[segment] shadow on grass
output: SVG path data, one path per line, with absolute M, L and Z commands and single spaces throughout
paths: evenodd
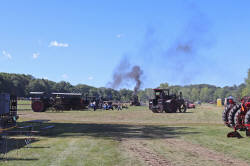
M 152 139 L 175 138 L 176 138 L 182 135 L 191 134 L 197 134 L 200 132 L 187 132 L 188 127 L 173 127 L 167 126 L 145 125 L 138 125 L 116 124 L 99 124 L 91 123 L 87 124 L 77 123 L 45 123 L 39 128 L 43 128 L 45 126 L 54 126 L 54 128 L 43 130 L 35 135 L 49 137 L 72 137 L 87 136 L 99 138 L 121 139 L 126 138 L 131 138 Z M 39 130 L 38 128 L 34 130 Z
M 1 162 L 10 161 L 34 161 L 39 159 L 36 158 L 15 158 L 9 157 L 11 158 L 8 157 L 6 158 L 0 158 L 0 164 Z
M 22 148 L 26 146 L 27 145 L 25 141 L 27 139 L 23 138 L 14 138 L 8 137 L 4 139 L 1 139 L 0 144 L 0 154 L 2 155 L 9 152 L 10 151 Z M 40 140 L 36 139 L 33 139 L 29 141 L 29 144 L 31 144 Z M 32 148 L 30 145 L 29 148 Z
M 64 138 L 71 137 L 69 138 L 76 137 L 87 136 L 95 138 L 113 139 L 114 140 L 119 141 L 123 139 L 158 139 L 173 138 L 177 138 L 183 135 L 192 134 L 199 134 L 199 132 L 187 132 L 190 127 L 175 127 L 167 126 L 145 125 L 139 125 L 117 124 L 96 124 L 91 123 L 87 124 L 75 123 L 43 123 L 33 128 L 37 131 L 41 132 L 35 133 L 35 136 L 41 136 L 51 138 L 59 137 Z M 7 144 L 8 144 L 6 152 L 8 152 L 17 149 L 24 148 L 22 147 L 29 148 L 51 148 L 48 146 L 41 146 L 33 147 L 32 144 L 34 142 L 39 141 L 39 139 L 32 139 L 30 143 L 32 146 L 26 147 L 25 140 L 24 138 L 12 138 L 12 136 L 21 136 L 17 134 L 11 134 L 11 137 L 7 139 Z M 4 160 L 38 160 L 31 158 L 8 158 Z M 24 126 L 29 123 L 19 122 L 17 126 Z M 47 126 L 54 126 L 54 128 L 50 128 L 45 130 L 40 130 Z
M 49 146 L 31 146 L 29 147 L 25 147 L 23 148 L 32 149 L 46 149 L 51 147 Z

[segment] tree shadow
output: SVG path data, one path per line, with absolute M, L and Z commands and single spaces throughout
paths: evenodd
M 49 146 L 31 146 L 29 147 L 25 147 L 23 148 L 32 149 L 46 149 L 51 147 Z
M 86 124 L 80 123 L 44 123 L 38 127 L 33 129 L 41 131 L 35 135 L 39 136 L 52 137 L 71 137 L 88 136 L 98 138 L 103 138 L 118 139 L 116 138 L 122 139 L 126 138 L 127 139 L 131 138 L 146 139 L 153 139 L 176 138 L 182 135 L 193 134 L 197 134 L 200 132 L 187 132 L 188 127 L 173 127 L 169 126 L 149 125 L 139 125 L 117 124 L 104 124 L 90 123 Z M 52 126 L 54 127 L 44 130 L 39 130 L 47 126 Z
M 26 147 L 25 138 L 27 136 L 18 132 L 12 132 L 10 138 L 7 137 L 7 143 L 8 145 L 5 153 L 22 148 L 31 148 L 37 149 L 42 148 L 51 148 L 48 146 L 32 146 L 32 143 L 39 141 L 39 137 L 40 136 L 50 138 L 68 138 L 77 137 L 77 138 L 86 136 L 94 138 L 111 139 L 111 140 L 120 141 L 124 139 L 147 139 L 151 140 L 156 139 L 160 139 L 177 138 L 183 135 L 192 134 L 199 134 L 199 132 L 188 132 L 189 127 L 174 127 L 170 126 L 148 125 L 144 125 L 122 124 L 108 124 L 86 123 L 87 124 L 79 123 L 52 123 L 47 120 L 41 120 L 37 119 L 39 120 L 24 122 L 18 122 L 17 125 L 22 126 L 33 125 L 32 131 L 33 130 L 38 132 L 31 133 L 34 134 L 30 137 L 37 136 L 35 139 L 30 140 L 30 146 Z M 10 158 L 0 158 L 0 163 L 3 161 L 16 161 L 14 160 L 23 161 L 29 161 L 40 160 L 36 158 Z M 53 126 L 53 128 L 49 128 L 44 130 L 48 126 Z M 22 136 L 21 138 L 18 136 Z
M 30 140 L 29 139 L 29 144 L 27 144 L 25 140 L 28 140 L 25 138 L 14 138 L 7 136 L 9 137 L 3 138 L 1 138 L 0 143 L 0 154 L 2 154 L 2 155 L 7 153 L 13 150 L 20 149 L 27 146 L 28 145 L 33 143 L 39 141 L 39 139 L 34 139 L 34 138 Z M 31 147 L 30 145 L 29 148 Z
M 34 158 L 18 158 L 8 157 L 6 158 L 0 158 L 0 162 L 11 161 L 33 161 L 38 160 L 40 159 Z

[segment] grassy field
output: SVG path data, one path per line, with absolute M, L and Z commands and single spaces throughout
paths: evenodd
M 31 108 L 31 100 L 18 100 L 18 110 L 30 110 Z
M 121 111 L 76 111 L 54 112 L 50 111 L 42 113 L 36 113 L 29 111 L 19 111 L 20 117 L 18 124 L 20 126 L 29 125 L 24 121 L 31 120 L 48 120 L 40 126 L 35 126 L 34 130 L 41 132 L 34 135 L 31 145 L 24 145 L 25 136 L 17 136 L 13 135 L 9 141 L 10 147 L 7 154 L 7 159 L 0 161 L 0 165 L 17 165 L 21 166 L 34 165 L 38 166 L 51 165 L 66 166 L 77 165 L 102 166 L 119 165 L 123 166 L 134 165 L 209 165 L 250 165 L 250 138 L 236 139 L 230 139 L 226 138 L 226 133 L 232 130 L 223 125 L 221 119 L 221 115 L 223 108 L 218 108 L 212 105 L 202 105 L 196 109 L 188 110 L 188 113 L 165 114 L 154 114 L 145 107 L 130 107 L 129 109 Z M 56 127 L 43 131 L 39 130 L 45 126 L 52 126 Z M 243 137 L 246 134 L 242 133 Z

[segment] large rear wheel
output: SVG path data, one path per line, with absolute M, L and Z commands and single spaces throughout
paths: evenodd
M 235 127 L 235 123 L 234 118 L 237 111 L 240 110 L 241 106 L 242 105 L 235 105 L 230 111 L 228 117 L 228 123 L 230 127 Z
M 229 122 L 229 118 L 228 120 L 229 114 L 229 113 L 232 108 L 231 106 L 227 106 L 227 108 L 226 106 L 222 114 L 222 119 L 225 125 L 229 127 L 230 127 Z
M 43 102 L 38 100 L 37 101 L 33 101 L 32 104 L 32 110 L 35 112 L 44 112 L 45 110 L 45 106 Z
M 153 114 L 154 113 L 158 113 L 159 112 L 154 109 L 152 109 Z
M 235 126 L 236 128 L 241 130 L 245 130 L 244 123 L 243 125 L 244 121 L 244 120 L 241 109 L 239 109 L 236 113 L 234 118 Z
M 164 109 L 164 106 L 162 105 L 161 104 L 158 110 L 158 113 L 163 113 Z
M 246 133 L 246 136 L 250 136 L 250 110 L 246 113 L 245 118 Z

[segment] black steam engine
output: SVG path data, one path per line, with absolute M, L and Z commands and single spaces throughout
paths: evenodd
M 154 99 L 150 99 L 149 102 L 149 109 L 153 111 L 152 112 L 156 113 L 160 113 L 164 112 L 169 113 L 174 113 L 178 111 L 181 112 L 186 112 L 186 105 L 181 92 L 178 96 L 176 93 L 170 93 L 170 90 L 168 89 L 154 89 Z
M 30 92 L 31 96 L 32 96 L 31 101 L 32 99 L 32 104 L 31 106 L 33 111 L 36 112 L 43 112 L 50 108 L 57 110 L 74 110 L 85 109 L 89 104 L 89 100 L 83 97 L 81 93 L 54 93 L 48 94 L 44 92 Z

